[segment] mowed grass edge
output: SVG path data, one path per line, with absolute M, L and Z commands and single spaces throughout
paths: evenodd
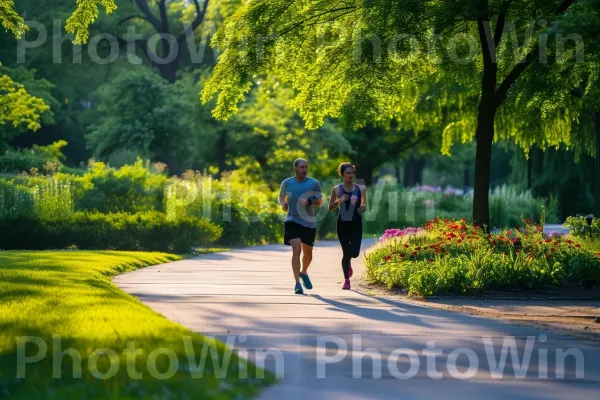
M 168 399 L 205 399 L 250 398 L 275 381 L 273 375 L 240 359 L 221 343 L 208 339 L 166 319 L 114 285 L 110 279 L 118 274 L 180 259 L 177 255 L 161 253 L 105 251 L 1 251 L 0 256 L 0 397 L 36 399 L 50 398 L 105 399 L 155 398 Z

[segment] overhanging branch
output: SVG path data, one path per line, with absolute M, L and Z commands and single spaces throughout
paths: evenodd
M 195 30 L 203 21 L 207 11 L 209 0 L 205 0 L 202 9 L 200 7 L 199 0 L 193 0 L 196 10 L 196 17 L 192 23 L 192 24 L 187 27 L 183 33 L 179 36 L 177 40 L 178 44 L 183 43 L 190 34 L 195 31 Z
M 152 13 L 148 5 L 147 0 L 135 0 L 138 5 L 138 6 L 143 13 L 144 13 L 146 20 L 150 22 L 156 30 L 157 32 L 161 32 L 161 23 Z

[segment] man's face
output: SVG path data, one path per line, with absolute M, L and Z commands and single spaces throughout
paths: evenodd
M 306 162 L 302 161 L 298 163 L 297 167 L 295 167 L 295 171 L 298 176 L 302 177 L 306 177 L 307 175 L 308 169 L 308 165 Z

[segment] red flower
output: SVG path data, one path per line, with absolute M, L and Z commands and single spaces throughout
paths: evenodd
M 462 239 L 458 239 L 457 243 L 462 243 Z
M 532 219 L 528 218 L 524 221 L 528 224 L 530 224 L 531 220 Z
M 546 239 L 545 241 L 546 243 L 550 243 L 551 241 L 551 239 Z
M 480 228 L 480 226 L 478 225 L 475 227 L 478 231 Z
M 391 256 L 389 255 L 385 257 L 385 260 L 388 261 L 391 259 Z
M 440 249 L 438 249 L 440 248 L 436 249 L 436 253 L 440 253 Z
M 555 252 L 555 248 L 551 248 L 551 252 Z
M 427 260 L 430 262 L 433 262 L 433 260 L 431 259 Z
M 572 242 L 573 241 L 569 239 L 568 241 L 567 239 L 567 243 L 571 244 Z
M 550 257 L 550 254 L 546 254 L 545 256 L 546 258 Z
M 511 230 L 510 229 L 507 233 L 508 235 L 512 235 L 513 231 Z
M 405 257 L 405 254 L 400 254 L 400 257 Z
M 447 219 L 445 219 L 444 222 L 447 223 L 450 221 Z
M 600 253 L 596 253 L 596 256 L 599 257 L 600 257 Z
M 554 245 L 558 245 L 559 243 L 560 242 L 556 241 L 555 240 Z
M 414 249 L 417 251 L 418 251 L 422 248 L 419 246 L 418 246 Z
M 410 246 L 407 244 L 405 244 L 404 247 L 407 248 Z
M 576 244 L 575 246 L 576 248 L 580 248 L 582 246 L 580 244 Z
M 518 238 L 514 238 L 513 241 L 514 245 L 515 244 L 518 242 Z
M 501 234 L 498 239 L 501 241 L 505 239 L 504 238 Z

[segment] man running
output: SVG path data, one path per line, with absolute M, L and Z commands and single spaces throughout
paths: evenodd
M 323 200 L 320 183 L 316 180 L 307 176 L 308 172 L 308 162 L 303 159 L 296 159 L 294 165 L 295 176 L 285 179 L 280 186 L 279 202 L 283 210 L 287 212 L 284 224 L 284 244 L 292 247 L 292 267 L 296 283 L 295 288 L 295 294 L 303 294 L 303 289 L 300 283 L 301 278 L 306 289 L 312 289 L 312 284 L 307 273 L 308 268 L 312 260 L 312 252 L 316 236 L 316 219 L 314 215 L 314 207 L 321 207 Z M 303 253 L 301 270 L 300 257 Z

